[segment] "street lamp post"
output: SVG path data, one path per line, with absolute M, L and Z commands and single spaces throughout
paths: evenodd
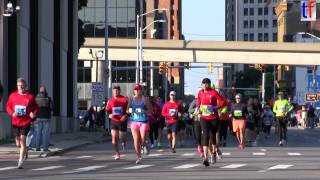
M 3 16 L 8 17 L 12 16 L 13 14 L 21 9 L 19 5 L 18 7 L 18 5 L 14 7 L 12 3 L 9 1 L 6 6 L 6 9 L 4 11 Z
M 100 57 L 101 58 L 103 57 L 103 53 L 105 53 L 101 50 L 95 51 L 94 55 L 91 48 L 90 47 L 89 54 L 91 54 L 92 58 L 96 60 L 96 69 L 95 67 L 96 71 L 96 82 L 98 82 L 98 65 L 99 67 L 98 63 Z

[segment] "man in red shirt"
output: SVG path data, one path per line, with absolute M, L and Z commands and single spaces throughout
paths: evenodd
M 119 160 L 120 158 L 120 154 L 118 145 L 119 137 L 122 142 L 123 148 L 124 151 L 126 147 L 126 139 L 127 125 L 127 121 L 128 117 L 126 112 L 128 104 L 128 102 L 127 98 L 121 95 L 120 92 L 120 86 L 116 85 L 113 88 L 113 97 L 109 99 L 109 100 L 106 107 L 106 111 L 109 115 L 109 117 L 111 120 L 111 126 L 112 144 L 114 145 L 115 151 L 115 160 Z
M 214 150 L 212 163 L 216 163 L 216 155 L 218 150 L 219 152 L 219 142 L 215 142 L 220 139 L 215 137 L 217 136 L 217 133 L 219 133 L 219 116 L 217 110 L 227 105 L 226 101 L 216 90 L 209 88 L 211 87 L 211 83 L 210 79 L 206 78 L 205 77 L 202 81 L 202 89 L 204 90 L 198 92 L 197 107 L 200 107 L 199 108 L 201 116 L 200 117 L 200 123 L 202 131 L 202 135 L 201 138 L 202 144 L 204 151 L 204 158 L 203 163 L 205 166 L 209 166 L 209 163 L 207 155 L 208 155 L 209 137 L 212 144 L 212 149 Z M 219 105 L 218 103 L 219 100 Z
M 17 81 L 17 91 L 10 94 L 9 98 L 6 105 L 6 111 L 12 118 L 13 134 L 14 134 L 17 147 L 20 147 L 20 154 L 18 164 L 18 169 L 22 169 L 24 157 L 27 156 L 26 137 L 30 129 L 31 123 L 35 120 L 37 112 L 39 112 L 39 108 L 37 104 L 33 95 L 27 92 L 26 84 L 24 79 L 20 78 Z
M 169 95 L 170 95 L 170 101 L 166 102 L 163 107 L 162 112 L 162 116 L 164 116 L 167 127 L 168 136 L 168 140 L 170 144 L 172 149 L 172 153 L 176 153 L 175 149 L 176 145 L 176 137 L 178 130 L 178 121 L 179 117 L 181 117 L 182 108 L 181 104 L 177 101 L 176 100 L 176 95 L 175 91 L 171 91 Z

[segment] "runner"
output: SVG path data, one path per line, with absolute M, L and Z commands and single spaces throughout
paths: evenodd
M 278 100 L 276 100 L 273 108 L 273 112 L 276 114 L 276 118 L 278 127 L 279 146 L 283 146 L 286 142 L 287 134 L 287 123 L 288 119 L 287 118 L 288 112 L 292 111 L 293 110 L 293 106 L 290 106 L 290 105 L 287 99 L 284 99 L 284 94 L 283 92 L 279 92 L 278 95 Z
M 272 111 L 271 112 L 271 107 L 268 105 L 267 104 L 264 108 L 264 112 L 262 113 L 261 117 L 263 121 L 263 131 L 265 135 L 265 138 L 268 138 L 270 135 L 271 127 L 274 120 L 274 115 Z
M 119 139 L 119 137 L 122 143 L 122 147 L 123 151 L 126 151 L 126 141 L 127 123 L 128 115 L 127 117 L 126 110 L 128 105 L 128 101 L 126 97 L 125 97 L 120 94 L 121 92 L 120 86 L 116 85 L 113 88 L 113 97 L 109 99 L 109 100 L 106 107 L 106 111 L 109 115 L 109 117 L 111 120 L 110 125 L 111 123 L 111 127 L 112 143 L 113 144 L 115 151 L 115 160 L 119 160 L 120 158 L 120 154 L 118 145 Z
M 197 107 L 199 107 L 201 115 L 200 118 L 200 123 L 202 131 L 202 134 L 201 139 L 204 150 L 204 158 L 203 163 L 205 166 L 209 166 L 208 155 L 209 138 L 212 142 L 212 149 L 214 150 L 213 163 L 217 162 L 216 161 L 216 155 L 218 150 L 219 152 L 219 142 L 217 142 L 216 134 L 219 132 L 219 117 L 217 111 L 220 108 L 226 105 L 226 102 L 222 97 L 217 91 L 210 88 L 211 83 L 210 79 L 206 78 L 204 78 L 202 82 L 202 87 L 203 91 L 200 91 L 198 95 L 197 103 Z M 216 102 L 219 101 L 219 104 Z M 210 135 L 211 132 L 211 137 Z
M 220 123 L 220 145 L 224 147 L 228 146 L 227 145 L 227 133 L 230 122 L 230 113 L 229 103 L 227 99 L 227 105 L 218 110 Z
M 159 104 L 157 102 L 157 98 L 154 97 L 149 100 L 151 100 L 151 104 L 153 108 L 153 112 L 149 117 L 150 128 L 149 137 L 151 145 L 151 148 L 154 148 L 155 146 L 155 140 L 159 139 L 158 138 L 159 132 L 159 126 L 160 122 L 159 121 L 161 114 L 161 110 Z
M 130 117 L 131 122 L 130 126 L 134 142 L 135 151 L 137 155 L 137 157 L 136 164 L 140 164 L 142 159 L 141 152 L 143 149 L 143 152 L 147 154 L 149 153 L 149 149 L 147 145 L 146 140 L 149 129 L 147 114 L 151 114 L 152 112 L 152 107 L 148 98 L 142 95 L 142 86 L 139 84 L 135 84 L 134 89 L 134 95 L 132 99 L 129 99 L 128 105 L 128 112 L 131 113 L 131 119 Z
M 178 129 L 178 120 L 181 116 L 182 111 L 182 107 L 180 103 L 176 100 L 176 95 L 175 91 L 171 91 L 169 94 L 170 96 L 170 100 L 164 104 L 164 106 L 162 110 L 162 117 L 163 115 L 166 119 L 166 123 L 168 135 L 168 140 L 171 146 L 172 153 L 176 153 L 176 149 L 175 151 L 176 145 L 176 140 Z
M 27 157 L 26 137 L 30 129 L 31 124 L 35 119 L 37 114 L 40 110 L 35 100 L 35 97 L 31 93 L 27 92 L 26 81 L 22 78 L 17 79 L 17 91 L 10 94 L 9 98 L 6 105 L 6 111 L 12 118 L 13 133 L 15 137 L 16 146 L 20 148 L 19 152 L 20 152 L 18 164 L 17 168 L 22 170 L 24 158 Z
M 245 135 L 246 119 L 246 115 L 248 114 L 246 106 L 242 103 L 241 102 L 241 94 L 237 94 L 235 97 L 236 102 L 235 103 L 232 108 L 233 126 L 233 130 L 236 134 L 237 139 L 239 143 L 239 146 L 237 146 L 241 149 L 244 149 L 245 147 L 244 139 Z

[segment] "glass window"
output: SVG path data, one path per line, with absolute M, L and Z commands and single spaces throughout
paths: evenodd
M 258 8 L 258 15 L 262 15 L 262 10 L 263 12 L 262 8 Z
M 127 25 L 129 25 L 128 29 L 128 38 L 136 38 L 136 30 L 135 32 L 136 28 L 135 30 L 135 24 L 132 26 L 134 27 L 130 26 L 130 24 Z
M 127 5 L 127 0 L 117 0 L 117 7 L 127 7 L 128 3 Z
M 107 24 L 109 25 L 108 29 L 109 37 L 116 37 L 116 23 L 111 23 Z
M 84 25 L 85 35 L 87 37 L 94 37 L 94 24 L 93 23 L 89 23 Z
M 269 34 L 268 33 L 264 33 L 264 41 L 267 41 L 265 42 L 269 41 Z
M 268 15 L 268 7 L 265 7 L 264 10 L 264 15 Z
M 277 27 L 277 20 L 273 20 L 273 27 Z
M 92 79 L 91 75 L 92 73 L 91 72 L 91 68 L 85 68 L 84 71 L 84 82 L 91 82 L 91 77 Z
M 258 0 L 258 3 L 262 3 L 262 0 Z
M 254 20 L 250 20 L 250 28 L 254 28 Z
M 262 42 L 261 41 L 263 40 L 263 36 L 262 33 L 258 33 L 258 41 Z
M 117 23 L 117 37 L 127 37 L 127 23 Z
M 254 0 L 250 0 L 250 3 L 254 3 Z
M 254 8 L 250 8 L 250 16 L 254 16 Z
M 250 33 L 250 41 L 254 41 L 254 34 L 252 33 Z
M 78 15 L 79 19 L 81 19 L 83 22 L 85 19 L 85 12 L 83 8 L 82 10 L 78 11 Z
M 95 21 L 95 13 L 94 8 L 85 8 L 85 22 L 87 22 L 91 23 Z
M 135 1 L 137 0 L 128 0 L 128 7 L 134 7 L 135 9 L 136 3 Z
M 127 17 L 128 18 L 127 12 L 128 14 L 127 9 L 128 8 L 117 8 L 117 22 L 121 22 L 121 23 L 126 22 L 128 21 Z
M 131 23 L 133 22 L 134 24 L 136 21 L 136 19 L 135 8 L 128 8 L 128 22 Z
M 276 42 L 277 42 L 277 37 L 278 39 L 277 34 L 278 33 L 273 33 L 273 41 Z
M 108 20 L 109 24 L 111 22 L 116 22 L 116 8 L 108 8 Z
M 244 3 L 247 4 L 248 2 L 248 0 L 244 0 Z
M 101 23 L 105 21 L 105 9 L 103 8 L 96 8 L 95 11 L 96 9 L 95 13 L 96 11 L 95 22 Z
M 88 0 L 87 5 L 87 7 L 95 7 L 95 0 Z
M 105 32 L 103 31 L 105 31 L 105 27 L 104 24 L 96 24 L 95 27 L 95 37 L 104 37 Z
M 116 1 L 118 0 L 108 0 L 107 4 L 108 2 L 108 7 L 116 7 L 117 6 Z
M 244 40 L 244 41 L 248 41 L 248 34 L 244 34 L 244 38 L 243 36 Z
M 244 16 L 247 16 L 248 14 L 248 8 L 244 8 Z
M 244 24 L 244 28 L 248 28 L 248 22 L 249 21 L 245 20 L 243 26 Z
M 258 28 L 262 28 L 262 20 L 258 20 Z
M 268 24 L 268 20 L 264 20 L 264 28 L 268 28 L 269 22 Z
M 105 1 L 107 0 L 95 0 L 95 7 L 103 7 L 104 9 L 105 5 Z M 108 0 L 108 1 L 109 1 L 110 0 Z

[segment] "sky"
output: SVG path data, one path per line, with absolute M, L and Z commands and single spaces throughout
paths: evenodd
M 220 41 L 224 41 L 225 37 L 225 0 L 182 0 L 182 32 L 186 40 L 201 40 Z M 196 94 L 197 91 L 201 84 L 201 80 L 205 77 L 210 78 L 212 82 L 216 82 L 217 78 L 217 70 L 212 74 L 208 74 L 208 68 L 195 68 L 190 70 L 185 70 L 185 93 L 191 93 Z M 206 64 L 191 64 L 194 65 L 208 65 Z

